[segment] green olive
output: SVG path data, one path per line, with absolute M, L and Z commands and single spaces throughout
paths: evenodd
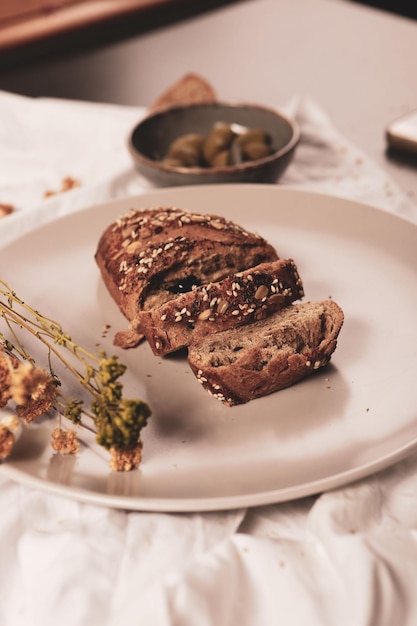
M 173 157 L 167 157 L 161 162 L 165 165 L 172 167 L 182 167 L 184 166 L 182 161 L 180 159 Z
M 171 143 L 169 149 L 168 154 L 174 154 L 176 150 L 180 150 L 185 147 L 190 148 L 190 147 L 195 150 L 199 150 L 202 144 L 203 138 L 200 134 L 192 133 L 188 133 L 190 134 L 181 135 Z
M 200 155 L 199 151 L 190 146 L 185 145 L 181 148 L 177 148 L 175 151 L 169 153 L 168 156 L 170 158 L 174 158 L 180 160 L 184 166 L 188 166 L 189 167 L 198 165 L 200 160 Z
M 179 160 L 182 166 L 189 167 L 198 165 L 200 161 L 200 157 L 201 153 L 200 150 L 203 139 L 199 134 L 186 134 L 175 139 L 171 144 L 168 151 L 167 157 Z
M 222 167 L 226 166 L 230 164 L 230 154 L 229 150 L 223 150 L 214 155 L 214 156 L 210 164 L 211 166 L 216 167 Z
M 249 129 L 245 132 L 239 135 L 236 139 L 236 143 L 242 147 L 249 143 L 256 142 L 261 142 L 267 145 L 270 145 L 271 139 L 268 133 L 262 129 L 254 128 L 256 129 Z
M 215 154 L 228 148 L 235 135 L 228 124 L 220 124 L 220 123 L 215 125 L 204 139 L 202 147 L 202 151 L 205 161 L 210 165 Z
M 213 125 L 211 129 L 205 137 L 197 133 L 190 133 L 179 136 L 170 144 L 166 157 L 163 159 L 163 163 L 172 167 L 192 167 L 202 165 L 209 167 L 225 167 L 229 165 L 237 165 L 245 161 L 255 161 L 265 157 L 272 153 L 270 134 L 260 128 L 250 128 L 239 134 L 234 133 L 230 125 L 223 122 L 218 122 Z
M 253 141 L 245 144 L 242 149 L 243 154 L 246 160 L 254 161 L 268 156 L 271 152 L 270 148 L 264 143 L 260 141 Z

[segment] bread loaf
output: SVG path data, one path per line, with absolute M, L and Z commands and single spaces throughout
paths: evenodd
M 165 90 L 150 107 L 150 112 L 163 108 L 175 105 L 192 104 L 211 102 L 216 102 L 216 94 L 214 89 L 205 78 L 197 74 L 191 72 L 186 74 L 181 78 Z
M 279 259 L 276 251 L 265 239 L 220 216 L 188 212 L 174 207 L 157 207 L 143 210 L 132 210 L 107 228 L 99 240 L 95 258 L 108 291 L 130 324 L 128 331 L 116 334 L 115 343 L 122 347 L 133 347 L 143 338 L 138 317 L 140 312 L 152 310 L 177 297 L 179 293 L 189 291 L 195 286 L 218 281 L 235 273 L 260 264 Z
M 273 312 L 303 297 L 303 289 L 301 280 L 294 262 L 290 258 L 262 264 L 235 274 L 215 283 L 210 283 L 198 286 L 161 306 L 140 312 L 138 318 L 142 329 L 155 355 L 161 355 L 175 351 L 198 341 L 208 333 L 214 333 L 231 328 L 245 325 L 268 316 Z
M 344 320 L 343 310 L 331 299 L 324 302 L 292 304 L 262 320 L 246 326 L 208 335 L 197 343 L 191 344 L 188 350 L 189 363 L 198 380 L 206 390 L 226 405 L 231 406 L 244 403 L 287 387 L 311 374 L 319 368 L 327 364 L 336 347 L 338 336 Z

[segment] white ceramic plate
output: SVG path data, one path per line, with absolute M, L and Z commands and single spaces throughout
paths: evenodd
M 417 357 L 417 227 L 385 212 L 347 200 L 272 186 L 225 185 L 167 189 L 78 212 L 36 230 L 0 252 L 1 275 L 31 304 L 60 322 L 75 340 L 96 350 L 96 343 L 113 354 L 112 335 L 127 325 L 103 287 L 93 258 L 98 238 L 107 225 L 131 207 L 142 208 L 163 204 L 196 211 L 218 213 L 264 235 L 275 245 L 281 257 L 294 257 L 303 280 L 307 299 L 316 300 L 332 297 L 344 308 L 346 318 L 331 365 L 294 387 L 238 407 L 226 408 L 199 386 L 182 357 L 155 358 L 146 344 L 120 354 L 129 369 L 124 378 L 127 396 L 141 395 L 153 408 L 153 416 L 143 433 L 144 457 L 140 470 L 125 474 L 109 472 L 107 455 L 88 438 L 77 457 L 54 456 L 49 445 L 50 422 L 44 421 L 25 429 L 10 459 L 0 467 L 2 474 L 28 485 L 93 503 L 138 510 L 195 511 L 251 506 L 293 499 L 333 488 L 381 469 L 406 456 L 417 447 L 417 387 L 415 378 Z M 112 325 L 107 337 L 101 337 L 105 324 Z

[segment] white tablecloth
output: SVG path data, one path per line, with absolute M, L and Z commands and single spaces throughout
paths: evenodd
M 417 620 L 417 454 L 393 467 L 350 486 L 318 496 L 282 504 L 228 512 L 189 514 L 142 513 L 109 509 L 81 503 L 24 487 L 0 477 L 0 626 L 119 626 L 124 623 L 151 626 L 272 626 L 416 626 Z M 145 109 L 42 99 L 33 100 L 0 91 L 0 204 L 12 204 L 16 211 L 0 220 L 0 242 L 4 243 L 53 218 L 108 199 L 138 193 L 150 187 L 133 170 L 125 144 L 129 129 L 144 113 Z M 283 108 L 296 117 L 302 129 L 302 140 L 281 183 L 304 189 L 311 189 L 360 200 L 417 220 L 417 207 L 374 163 L 336 130 L 318 105 L 307 98 L 295 98 Z M 81 182 L 76 189 L 44 199 L 45 191 L 59 189 L 65 176 Z

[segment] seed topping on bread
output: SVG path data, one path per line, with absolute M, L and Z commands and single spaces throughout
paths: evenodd
M 167 238 L 163 236 L 167 229 L 176 228 L 180 229 L 185 225 L 196 224 L 218 232 L 223 231 L 246 238 L 250 236 L 256 239 L 263 240 L 257 233 L 250 233 L 237 224 L 222 217 L 205 214 L 189 213 L 175 207 L 164 208 L 160 207 L 142 212 L 132 209 L 125 215 L 120 217 L 113 226 L 112 232 L 118 235 L 121 240 L 119 246 L 115 247 L 112 257 L 113 261 L 121 260 L 118 267 L 119 281 L 118 290 L 125 291 L 128 287 L 128 280 L 123 280 L 122 276 L 134 273 L 137 277 L 145 279 L 159 257 L 170 250 L 177 264 L 185 259 L 190 250 L 192 241 L 183 235 L 171 236 Z M 146 241 L 152 239 L 152 243 L 147 246 Z
M 189 363 L 199 383 L 213 396 L 226 405 L 230 406 L 241 404 L 287 387 L 310 375 L 328 363 L 337 345 L 337 339 L 344 320 L 343 310 L 333 301 L 326 300 L 319 302 L 308 302 L 297 304 L 291 304 L 263 319 L 241 328 L 235 328 L 207 335 L 197 343 L 191 344 L 188 353 Z
M 239 318 L 253 314 L 267 308 L 267 302 L 280 303 L 293 294 L 291 286 L 285 287 L 281 279 L 268 277 L 264 272 L 256 271 L 245 277 L 242 272 L 224 280 L 221 285 L 214 283 L 198 286 L 193 286 L 192 290 L 194 298 L 190 308 L 182 307 L 183 299 L 178 298 L 178 306 L 170 309 L 169 304 L 164 307 L 164 311 L 159 318 L 163 323 L 174 319 L 175 322 L 185 321 L 192 325 L 196 320 L 214 322 L 220 317 L 231 316 Z M 298 290 L 297 297 L 303 297 L 301 280 L 298 276 L 297 282 Z M 294 263 L 290 261 L 296 275 L 297 271 Z M 242 288 L 245 295 L 241 298 Z M 258 283 L 258 277 L 262 282 Z M 255 320 L 258 315 L 254 315 Z
M 304 296 L 303 285 L 293 259 L 280 259 L 272 245 L 258 234 L 246 230 L 238 224 L 216 215 L 189 212 L 175 207 L 156 207 L 142 210 L 132 209 L 107 228 L 100 238 L 95 257 L 105 284 L 117 305 L 129 322 L 128 329 L 117 333 L 113 342 L 121 348 L 135 347 L 145 336 L 154 354 L 163 355 L 187 347 L 189 364 L 199 383 L 212 395 L 228 406 L 240 404 L 291 385 L 327 363 L 336 347 L 337 337 L 343 322 L 343 312 L 337 304 L 329 300 L 315 303 L 293 304 Z
M 143 211 L 139 211 L 135 209 L 131 209 L 128 213 L 120 217 L 115 223 L 113 227 L 113 231 L 121 231 L 124 241 L 135 240 L 140 234 L 141 238 L 148 238 L 161 233 L 168 224 L 171 228 L 173 224 L 179 228 L 192 223 L 218 230 L 225 230 L 238 233 L 244 237 L 250 235 L 247 231 L 237 223 L 227 220 L 223 217 L 215 215 L 194 213 L 185 211 L 176 207 L 157 207 Z M 253 236 L 261 238 L 257 233 L 249 233 Z M 129 243 L 123 243 L 124 248 Z
M 267 316 L 272 312 L 302 298 L 304 294 L 303 286 L 294 261 L 290 259 L 280 259 L 275 261 L 261 264 L 247 270 L 238 272 L 219 281 L 200 285 L 193 284 L 191 289 L 181 293 L 175 298 L 153 309 L 141 311 L 138 316 L 139 323 L 154 353 L 160 355 L 175 351 L 189 345 L 208 333 L 217 332 L 233 327 L 245 325 Z
M 108 290 L 121 311 L 130 323 L 127 347 L 135 346 L 134 334 L 138 339 L 141 335 L 137 321 L 138 314 L 143 310 L 149 310 L 176 297 L 178 293 L 189 291 L 192 287 L 219 280 L 249 266 L 278 259 L 274 248 L 258 234 L 246 230 L 238 224 L 215 214 L 200 214 L 173 207 L 160 206 L 141 210 L 132 209 L 120 217 L 104 231 L 99 241 L 95 257 Z M 117 335 L 117 344 L 123 347 L 124 333 Z

